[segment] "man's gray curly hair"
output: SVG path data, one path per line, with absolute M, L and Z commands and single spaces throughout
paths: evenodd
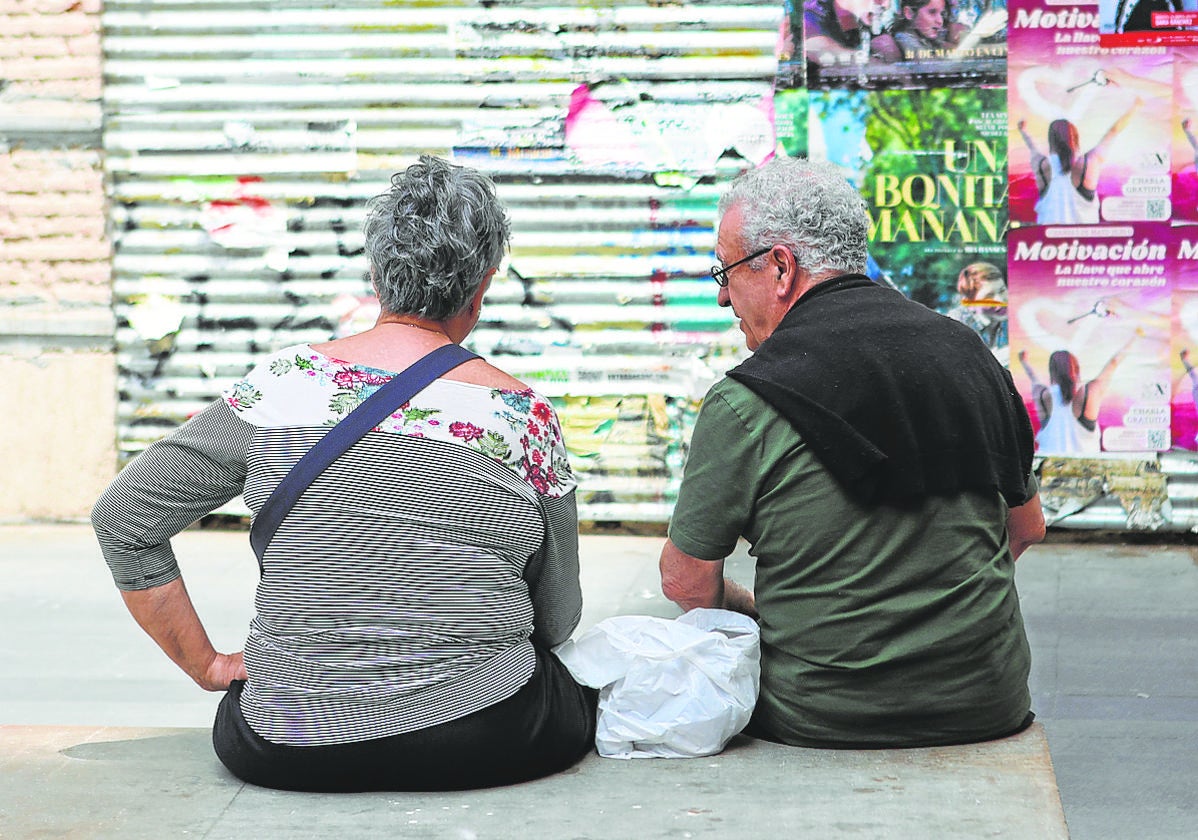
M 734 180 L 719 202 L 718 211 L 721 216 L 734 206 L 739 206 L 742 220 L 742 245 L 746 253 L 781 244 L 791 249 L 800 267 L 817 276 L 830 272 L 863 273 L 866 268 L 868 244 L 868 217 L 863 199 L 834 164 L 798 158 L 776 158 L 762 166 L 744 173 Z M 760 268 L 764 256 L 749 262 L 754 269 Z
M 370 199 L 364 227 L 365 250 L 370 263 L 373 283 L 384 312 L 412 315 L 440 321 L 463 311 L 478 290 L 487 272 L 500 264 L 510 235 L 509 221 L 490 178 L 473 169 L 450 164 L 436 156 L 422 155 L 417 163 L 392 176 L 390 190 Z

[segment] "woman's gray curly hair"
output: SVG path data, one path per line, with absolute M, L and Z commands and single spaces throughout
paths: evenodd
M 799 158 L 776 158 L 763 166 L 747 171 L 734 180 L 719 202 L 718 211 L 721 216 L 734 206 L 740 206 L 742 246 L 748 253 L 778 244 L 789 247 L 800 267 L 816 276 L 830 272 L 865 273 L 868 245 L 868 217 L 863 199 L 834 164 Z M 765 256 L 750 261 L 751 268 L 759 269 Z
M 392 176 L 390 190 L 370 199 L 364 227 L 365 249 L 370 264 L 373 284 L 384 312 L 412 315 L 440 321 L 464 310 L 480 286 L 487 272 L 500 264 L 509 238 L 510 224 L 490 178 L 473 169 L 450 164 L 436 156 L 422 155 L 417 163 Z

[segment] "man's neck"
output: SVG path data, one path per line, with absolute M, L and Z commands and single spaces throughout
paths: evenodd
M 827 271 L 813 275 L 809 275 L 805 278 L 803 295 L 823 283 L 845 275 L 856 273 L 849 271 L 836 269 Z

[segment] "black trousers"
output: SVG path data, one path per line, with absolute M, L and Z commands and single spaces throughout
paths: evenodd
M 597 691 L 577 684 L 554 654 L 537 649 L 537 667 L 529 682 L 510 698 L 457 720 L 395 736 L 342 744 L 300 747 L 272 743 L 253 731 L 242 716 L 239 699 L 245 682 L 235 681 L 219 705 L 213 732 L 213 744 L 220 761 L 238 778 L 256 785 L 285 790 L 331 792 L 460 790 L 510 784 L 539 778 L 570 767 L 594 747 Z

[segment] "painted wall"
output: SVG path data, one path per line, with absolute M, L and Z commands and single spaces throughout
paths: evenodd
M 0 14 L 0 378 L 6 428 L 0 439 L 0 521 L 83 517 L 114 472 L 116 385 L 112 336 L 110 246 L 105 233 L 107 212 L 101 151 L 101 65 L 99 0 L 8 0 Z

